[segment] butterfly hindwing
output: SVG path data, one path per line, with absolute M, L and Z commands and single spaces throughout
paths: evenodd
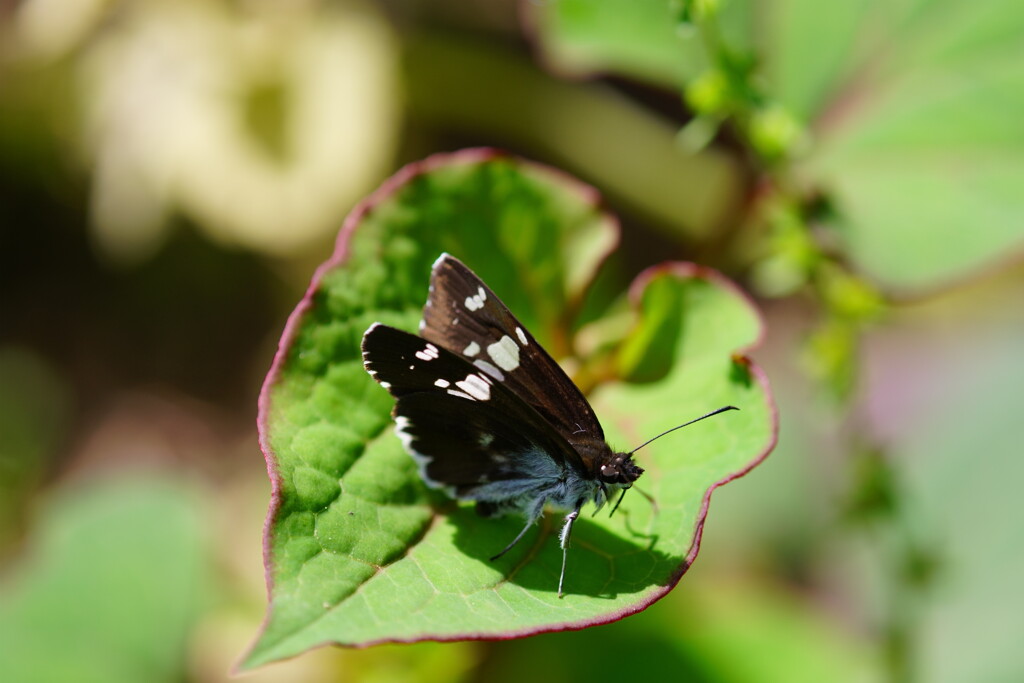
M 585 467 L 574 449 L 527 404 L 493 378 L 446 349 L 409 333 L 376 323 L 363 336 L 363 354 L 365 367 L 376 380 L 398 400 L 394 411 L 398 433 L 407 448 L 419 462 L 425 479 L 431 484 L 451 487 L 458 497 L 479 498 L 474 494 L 482 483 L 522 480 L 542 485 L 543 473 L 553 473 L 557 479 L 568 467 L 582 473 Z
M 561 368 L 491 290 L 468 268 L 454 257 L 444 253 L 434 264 L 427 303 L 424 310 L 421 334 L 425 339 L 451 351 L 504 386 L 534 409 L 571 444 L 582 442 L 604 442 L 603 430 L 587 400 Z
M 538 492 L 556 485 L 565 472 L 563 447 L 543 432 L 524 429 L 490 406 L 449 395 L 418 393 L 404 396 L 397 401 L 394 413 L 398 435 L 419 464 L 423 478 L 431 485 L 448 487 L 456 498 L 498 501 L 511 498 L 531 498 L 530 492 Z

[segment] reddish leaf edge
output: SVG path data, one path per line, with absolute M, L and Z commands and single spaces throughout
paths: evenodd
M 766 398 L 770 421 L 770 433 L 768 441 L 762 451 L 743 468 L 714 483 L 705 491 L 695 528 L 694 540 L 677 573 L 670 578 L 669 583 L 656 593 L 641 611 L 658 601 L 674 588 L 692 564 L 698 554 L 712 494 L 719 487 L 745 475 L 766 459 L 777 444 L 779 428 L 778 410 L 766 373 L 747 355 L 762 344 L 766 333 L 766 327 L 763 316 L 753 299 L 733 281 L 714 269 L 690 262 L 668 262 L 647 268 L 636 277 L 630 287 L 629 298 L 634 309 L 639 310 L 643 291 L 655 278 L 667 275 L 680 278 L 706 280 L 727 291 L 744 303 L 757 321 L 757 336 L 747 345 L 733 350 L 732 360 L 745 366 L 761 387 Z
M 516 11 L 516 19 L 521 33 L 526 39 L 535 62 L 547 73 L 559 79 L 573 83 L 586 83 L 609 77 L 623 76 L 622 72 L 612 67 L 602 67 L 573 65 L 559 58 L 556 51 L 549 47 L 544 36 L 544 19 L 541 14 L 544 10 L 536 0 L 518 0 Z M 669 86 L 659 83 L 651 83 L 646 79 L 626 75 L 625 78 L 650 85 L 661 90 L 670 91 Z
M 605 215 L 616 233 L 605 252 L 596 259 L 591 279 L 597 275 L 604 263 L 618 247 L 621 235 L 619 218 L 609 210 L 603 197 L 597 189 L 559 168 L 533 161 L 494 147 L 476 147 L 434 154 L 420 160 L 408 163 L 387 179 L 373 192 L 357 204 L 344 219 L 331 256 L 316 269 L 302 298 L 287 319 L 269 370 L 261 387 L 257 402 L 257 432 L 259 446 L 264 457 L 271 488 L 270 502 L 264 525 L 262 547 L 267 600 L 267 610 L 254 638 L 230 669 L 231 675 L 240 675 L 252 669 L 245 665 L 272 618 L 273 573 L 271 559 L 273 528 L 282 504 L 282 483 L 275 452 L 271 447 L 268 426 L 273 390 L 278 383 L 290 349 L 306 316 L 314 307 L 314 297 L 327 273 L 346 264 L 349 254 L 349 241 L 365 217 L 379 205 L 388 200 L 413 179 L 448 166 L 480 164 L 501 159 L 544 173 L 579 195 L 582 201 Z M 361 648 L 387 643 L 408 643 L 426 641 L 492 639 L 484 637 L 448 638 L 444 639 L 425 636 L 406 640 L 395 639 L 352 644 L 327 641 L 314 645 L 310 649 L 333 645 Z

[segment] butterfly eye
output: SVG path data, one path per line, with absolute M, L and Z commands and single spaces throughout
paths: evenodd
M 607 483 L 618 483 L 621 477 L 621 474 L 618 467 L 614 465 L 605 464 L 600 467 L 600 478 Z

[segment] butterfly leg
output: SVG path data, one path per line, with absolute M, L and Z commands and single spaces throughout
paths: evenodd
M 565 523 L 560 534 L 560 544 L 563 551 L 563 559 L 558 588 L 558 597 L 563 598 L 563 586 L 567 560 L 567 555 L 570 536 L 575 521 L 579 516 L 582 507 L 585 501 L 579 500 L 574 510 L 567 515 L 565 519 Z
M 519 533 L 503 550 L 490 558 L 490 562 L 496 560 L 505 554 L 517 544 L 540 516 L 543 511 L 543 508 L 546 501 L 546 497 L 539 497 L 533 504 L 530 509 L 527 522 L 523 529 Z
M 609 515 L 610 518 L 615 512 L 617 510 L 623 499 L 626 491 L 632 487 L 624 487 L 622 490 L 620 495 L 617 501 L 614 505 Z

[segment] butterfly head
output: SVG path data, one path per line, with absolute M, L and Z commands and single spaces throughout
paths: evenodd
M 610 459 L 600 465 L 597 472 L 598 478 L 602 483 L 628 487 L 645 471 L 634 463 L 630 453 L 615 453 Z

